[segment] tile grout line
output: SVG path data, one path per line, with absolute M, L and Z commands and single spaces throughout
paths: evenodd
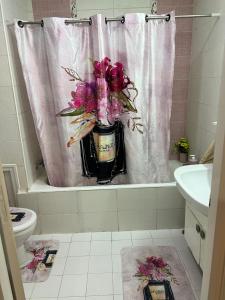
M 72 239 L 72 235 L 71 233 L 71 238 L 69 243 L 67 244 L 69 244 L 68 251 L 66 257 L 66 259 L 63 271 L 61 278 L 61 281 L 58 293 L 58 295 L 57 300 L 59 298 L 62 285 L 63 278 L 67 262 L 68 258 L 68 257 L 70 246 Z M 60 246 L 60 242 L 62 244 L 59 240 L 59 248 Z
M 91 233 L 90 248 L 88 260 L 88 267 L 86 277 L 86 285 L 85 296 L 84 296 L 86 300 L 87 295 L 88 283 L 89 275 L 88 277 L 89 273 L 90 259 L 91 254 L 91 250 L 92 236 L 92 231 Z

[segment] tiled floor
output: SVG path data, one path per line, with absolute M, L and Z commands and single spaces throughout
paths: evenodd
M 182 261 L 185 267 L 197 299 L 200 294 L 202 274 L 188 248 L 184 238 L 180 230 L 156 230 L 154 231 L 113 232 L 93 233 L 65 234 L 39 235 L 32 236 L 31 239 L 49 239 L 53 238 L 60 241 L 60 246 L 50 277 L 46 282 L 40 283 L 24 283 L 26 299 L 39 300 L 123 300 L 121 272 L 120 250 L 125 246 L 151 245 L 175 245 L 179 252 Z

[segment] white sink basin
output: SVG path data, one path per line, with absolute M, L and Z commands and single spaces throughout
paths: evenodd
M 175 170 L 174 174 L 178 189 L 186 200 L 186 201 L 190 201 L 192 205 L 196 207 L 200 212 L 207 216 L 208 212 L 210 197 L 211 188 L 212 170 L 212 164 L 198 164 L 196 165 L 192 165 L 184 166 L 180 167 Z

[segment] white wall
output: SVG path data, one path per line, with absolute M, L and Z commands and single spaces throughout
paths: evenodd
M 127 230 L 172 229 L 184 227 L 184 211 L 185 201 L 178 191 L 176 186 L 163 186 L 165 187 L 133 188 L 111 189 L 104 190 L 100 188 L 96 190 L 64 191 L 38 192 L 22 193 L 18 194 L 18 203 L 20 207 L 26 207 L 35 211 L 38 215 L 38 225 L 36 229 L 36 233 L 62 233 L 79 232 L 102 231 L 120 231 Z
M 31 19 L 32 11 L 31 0 L 20 0 L 15 1 L 11 0 L 2 0 L 1 3 L 2 12 L 0 20 L 0 35 L 1 39 L 0 56 L 0 100 L 1 104 L 0 117 L 0 159 L 2 163 L 10 164 L 12 163 L 17 165 L 18 169 L 21 190 L 26 190 L 36 178 L 36 171 L 35 167 L 36 163 L 41 157 L 32 119 L 29 105 L 18 56 L 16 51 L 15 40 L 12 39 L 10 32 L 13 32 L 12 22 L 16 18 L 27 19 Z
M 143 13 L 150 13 L 152 4 L 155 1 L 151 0 L 106 0 L 108 1 L 102 0 L 77 0 L 77 14 L 78 18 L 85 18 L 95 14 L 100 13 L 106 16 L 107 17 L 114 17 L 122 15 L 126 13 L 138 12 Z
M 223 52 L 224 51 L 225 29 L 224 16 L 219 19 L 215 18 L 207 18 L 197 19 L 193 22 L 192 45 L 191 65 L 188 102 L 187 132 L 191 143 L 192 153 L 196 154 L 200 156 L 205 152 L 208 146 L 215 137 L 216 126 L 211 123 L 217 120 L 217 112 L 219 97 L 219 89 L 221 81 Z M 209 0 L 194 0 L 194 14 L 200 14 L 224 11 L 225 6 L 224 1 L 220 0 L 213 1 Z

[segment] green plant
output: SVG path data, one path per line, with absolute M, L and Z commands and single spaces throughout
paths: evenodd
M 188 139 L 186 138 L 180 138 L 175 144 L 174 146 L 176 151 L 179 153 L 188 153 L 190 149 L 190 145 Z

